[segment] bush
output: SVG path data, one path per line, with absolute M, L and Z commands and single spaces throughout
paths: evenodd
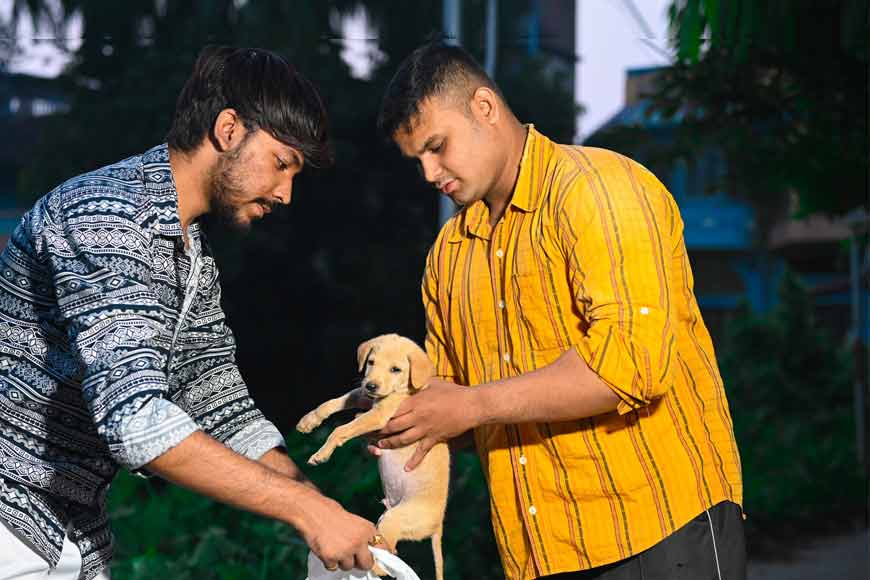
M 814 320 L 812 299 L 792 274 L 786 274 L 781 288 L 779 306 L 769 314 L 755 315 L 747 311 L 727 328 L 719 359 L 733 415 L 735 432 L 741 454 L 745 488 L 745 505 L 750 546 L 770 537 L 791 534 L 798 528 L 818 529 L 835 519 L 843 526 L 843 516 L 852 513 L 862 504 L 862 475 L 857 464 L 852 403 L 852 362 L 848 350 L 840 345 Z

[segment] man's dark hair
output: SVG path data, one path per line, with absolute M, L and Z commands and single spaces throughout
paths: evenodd
M 317 168 L 332 164 L 332 155 L 327 133 L 328 125 L 325 107 L 315 87 L 281 56 L 267 50 L 218 46 L 209 46 L 202 50 L 197 59 L 192 73 L 178 97 L 174 119 L 166 139 L 170 147 L 185 152 L 193 151 L 212 131 L 215 120 L 222 110 L 231 108 L 236 111 L 248 131 L 263 130 L 279 141 L 299 151 L 307 164 Z
M 460 99 L 466 108 L 473 93 L 477 88 L 484 86 L 492 90 L 504 101 L 503 96 L 497 86 L 470 54 L 460 47 L 438 41 L 421 46 L 404 59 L 386 89 L 378 119 L 378 128 L 388 140 L 400 129 L 408 131 L 420 110 L 421 103 L 431 97 L 446 97 Z

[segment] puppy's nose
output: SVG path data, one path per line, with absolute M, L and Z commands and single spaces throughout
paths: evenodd
M 378 389 L 378 385 L 374 382 L 370 382 L 365 385 L 366 390 L 371 393 L 375 393 Z

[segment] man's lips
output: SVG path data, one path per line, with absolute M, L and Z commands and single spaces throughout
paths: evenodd
M 442 184 L 438 187 L 441 192 L 448 195 L 454 192 L 458 187 L 458 183 L 456 179 L 450 179 Z

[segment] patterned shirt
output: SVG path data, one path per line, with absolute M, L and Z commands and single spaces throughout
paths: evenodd
M 427 319 L 427 350 L 441 377 L 471 386 L 525 373 L 549 364 L 573 348 L 621 399 L 615 412 L 573 421 L 482 426 L 475 430 L 475 440 L 490 490 L 493 527 L 506 576 L 513 580 L 587 569 L 618 561 L 651 547 L 709 507 L 723 500 L 742 502 L 741 470 L 729 409 L 710 338 L 697 307 L 678 207 L 663 185 L 641 165 L 608 150 L 557 145 L 530 127 L 515 189 L 504 216 L 491 228 L 488 207 L 481 201 L 466 207 L 444 225 L 428 257 L 422 290 Z
M 235 342 L 220 305 L 220 289 L 216 266 L 197 223 L 188 228 L 189 246 L 186 250 L 178 210 L 178 198 L 165 143 L 143 154 L 67 181 L 39 200 L 21 220 L 0 259 L 0 519 L 53 566 L 58 562 L 65 533 L 77 544 L 83 556 L 82 579 L 97 575 L 111 557 L 112 539 L 106 512 L 106 492 L 119 467 L 135 471 L 200 429 L 248 458 L 257 459 L 271 448 L 285 445 L 280 433 L 253 404 L 234 360 Z

